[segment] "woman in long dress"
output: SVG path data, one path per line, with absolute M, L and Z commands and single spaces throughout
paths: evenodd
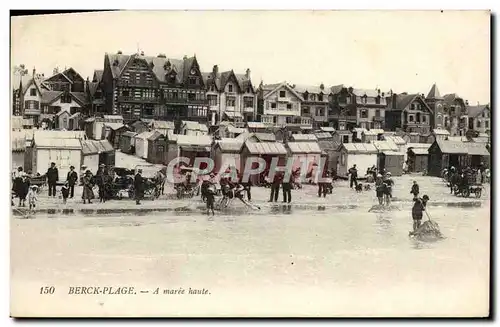
M 87 199 L 89 204 L 90 202 L 91 204 L 91 200 L 94 199 L 94 194 L 92 189 L 94 185 L 93 184 L 92 175 L 90 171 L 91 170 L 87 170 L 83 178 L 83 191 L 82 195 L 83 203 L 85 204 Z

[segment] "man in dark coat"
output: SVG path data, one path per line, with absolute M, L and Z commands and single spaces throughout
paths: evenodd
M 58 171 L 58 170 L 54 162 L 52 162 L 50 168 L 48 168 L 46 175 L 48 185 L 49 189 L 49 197 L 51 196 L 55 197 L 56 195 L 56 184 L 59 178 Z
M 70 170 L 67 175 L 67 179 L 70 195 L 69 193 L 70 198 L 73 198 L 74 196 L 74 189 L 75 185 L 78 180 L 78 175 L 75 170 L 74 172 L 75 167 L 74 166 L 70 166 Z
M 350 188 L 351 188 L 354 186 L 352 185 L 357 186 L 358 182 L 357 181 L 358 176 L 357 171 L 356 164 L 354 164 L 352 168 L 349 169 L 350 179 Z
M 99 202 L 105 202 L 106 198 L 104 192 L 105 188 L 104 183 L 105 185 L 105 172 L 104 170 L 105 166 L 104 164 L 100 164 L 97 173 L 95 174 L 95 178 L 96 184 L 98 187 L 98 192 Z
M 138 169 L 137 173 L 134 178 L 134 189 L 136 201 L 137 206 L 138 205 L 140 204 L 140 200 L 143 198 L 144 192 L 144 181 L 142 175 L 142 169 Z
M 283 179 L 282 177 L 283 177 L 281 173 L 279 172 L 274 175 L 274 178 L 272 182 L 271 189 L 270 198 L 269 202 L 277 202 L 279 193 L 280 185 Z

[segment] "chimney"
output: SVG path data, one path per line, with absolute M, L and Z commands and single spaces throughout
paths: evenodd
M 32 73 L 33 74 L 33 78 L 35 78 L 36 74 L 36 70 L 34 66 Z
M 118 55 L 121 55 L 122 53 L 121 49 L 120 51 L 119 49 L 117 52 Z
M 351 87 L 349 87 L 348 90 L 349 93 L 352 93 L 353 92 L 353 88 Z
M 465 103 L 466 106 L 470 105 L 469 104 L 468 100 L 466 100 Z
M 160 58 L 166 58 L 166 55 L 162 53 L 160 53 L 160 55 L 159 53 L 157 57 Z
M 141 51 L 140 54 L 142 56 L 144 56 L 144 51 Z
M 183 60 L 187 60 L 188 59 L 187 55 L 184 55 Z
M 382 92 L 382 97 L 385 97 L 385 92 Z
M 85 83 L 85 90 L 88 91 L 89 91 L 89 83 L 90 81 L 88 75 Z
M 251 73 L 250 69 L 247 69 L 246 72 L 246 78 L 249 79 L 250 79 L 251 75 Z
M 377 89 L 378 94 L 379 96 L 381 92 L 380 89 Z
M 325 88 L 323 83 L 320 84 L 320 89 L 323 90 L 325 89 L 323 88 Z
M 218 65 L 214 65 L 213 68 L 214 79 L 218 74 L 218 70 L 219 72 L 218 67 Z

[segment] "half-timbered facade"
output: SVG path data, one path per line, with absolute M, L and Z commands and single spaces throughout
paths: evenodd
M 474 131 L 478 133 L 485 133 L 490 135 L 491 127 L 491 112 L 489 104 L 483 105 L 478 104 L 477 106 L 467 106 L 468 116 L 468 130 Z
M 454 93 L 452 94 L 447 94 L 443 96 L 444 110 L 448 113 L 450 121 L 449 127 L 449 131 L 452 136 L 465 136 L 467 131 L 468 125 L 468 102 L 456 94 Z
M 43 83 L 48 86 L 49 89 L 53 91 L 85 92 L 85 81 L 79 73 L 72 68 L 68 68 L 61 72 L 54 71 L 54 75 L 44 80 Z
M 107 112 L 122 115 L 127 122 L 141 118 L 173 121 L 190 120 L 206 122 L 208 115 L 204 83 L 196 57 L 189 58 L 185 57 L 181 60 L 167 58 L 165 55 L 161 54 L 156 57 L 149 57 L 142 54 L 124 55 L 120 52 L 116 54 L 106 54 L 102 82 Z
M 409 133 L 429 134 L 431 132 L 433 116 L 433 112 L 426 102 L 422 94 L 411 94 L 403 93 L 401 94 L 393 94 L 389 97 L 387 97 L 388 107 L 385 113 L 385 126 L 387 130 L 394 131 L 403 131 Z
M 245 74 L 236 74 L 233 70 L 220 73 L 216 64 L 211 73 L 202 73 L 205 81 L 207 98 L 209 109 L 209 122 L 216 125 L 222 121 L 230 121 L 237 125 L 243 125 L 245 122 L 254 121 L 257 109 L 257 96 L 255 88 L 251 81 L 251 74 L 250 69 L 247 69 Z

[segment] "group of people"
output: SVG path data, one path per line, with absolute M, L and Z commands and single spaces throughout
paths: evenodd
M 471 185 L 480 185 L 485 182 L 489 181 L 489 176 L 490 174 L 489 169 L 482 168 L 474 169 L 470 167 L 461 168 L 457 169 L 453 166 L 452 166 L 444 171 L 444 175 L 447 180 L 448 184 L 450 188 L 450 194 L 453 194 L 455 192 L 461 193 Z

